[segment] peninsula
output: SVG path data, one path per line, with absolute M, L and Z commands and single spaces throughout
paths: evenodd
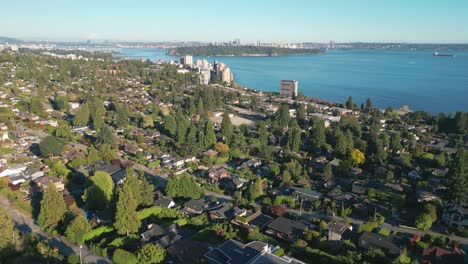
M 236 46 L 214 45 L 208 45 L 204 46 L 189 46 L 177 47 L 169 50 L 169 55 L 176 56 L 186 55 L 201 56 L 273 56 L 296 55 L 319 54 L 324 53 L 326 50 L 315 48 L 286 48 L 263 46 Z

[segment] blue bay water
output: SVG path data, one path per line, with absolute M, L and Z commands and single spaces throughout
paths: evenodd
M 315 97 L 337 102 L 344 102 L 350 95 L 358 105 L 369 97 L 373 100 L 375 106 L 382 108 L 389 106 L 396 108 L 407 104 L 412 110 L 424 110 L 431 113 L 463 111 L 468 111 L 468 52 L 450 52 L 457 57 L 438 57 L 432 56 L 433 51 L 357 50 L 329 50 L 325 54 L 315 55 L 264 57 L 197 57 L 193 59 L 206 59 L 212 63 L 216 60 L 223 62 L 232 70 L 236 82 L 247 87 L 264 91 L 279 91 L 279 84 L 281 79 L 296 79 L 299 83 L 299 92 L 303 92 L 307 96 Z M 165 50 L 157 49 L 121 49 L 119 56 L 130 58 L 146 58 L 153 61 L 162 60 L 178 60 L 178 57 L 167 56 Z

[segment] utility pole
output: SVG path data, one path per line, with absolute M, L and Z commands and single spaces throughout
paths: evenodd
M 301 196 L 300 209 L 300 216 L 302 216 L 302 212 L 303 200 Z
M 79 254 L 80 260 L 80 264 L 83 264 L 82 259 L 82 245 L 80 245 L 79 248 Z

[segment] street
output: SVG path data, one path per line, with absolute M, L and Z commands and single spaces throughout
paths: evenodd
M 37 233 L 39 240 L 47 240 L 51 246 L 58 248 L 62 254 L 66 257 L 72 254 L 80 255 L 80 247 L 70 242 L 64 238 L 60 236 L 52 236 L 44 232 L 35 224 L 33 219 L 29 217 L 25 216 L 18 210 L 12 207 L 10 203 L 6 197 L 0 195 L 0 204 L 6 211 L 10 216 L 16 224 L 16 228 L 23 233 Z M 94 263 L 98 264 L 111 263 L 109 259 L 98 256 L 91 252 L 89 250 L 84 244 L 81 251 L 83 258 L 83 263 Z

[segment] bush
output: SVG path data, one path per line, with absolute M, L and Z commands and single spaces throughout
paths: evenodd
M 69 264 L 80 264 L 80 257 L 78 256 L 79 255 L 73 254 L 69 256 L 67 260 Z
M 101 226 L 101 227 L 94 229 L 90 231 L 83 236 L 83 241 L 88 241 L 100 236 L 105 233 L 109 233 L 114 231 L 114 228 L 111 226 Z
M 95 244 L 91 243 L 90 246 L 90 251 L 100 256 L 105 257 L 107 256 L 107 248 L 102 248 L 97 244 Z
M 153 216 L 159 218 L 181 218 L 184 216 L 175 209 L 156 206 L 152 206 L 154 207 L 146 208 L 138 212 L 137 213 L 140 220 L 143 220 L 151 216 Z
M 390 230 L 383 228 L 381 228 L 378 233 L 384 236 L 389 236 L 391 232 Z
M 370 222 L 366 222 L 360 225 L 358 229 L 358 233 L 361 233 L 365 231 L 370 232 L 372 232 L 378 225 L 378 223 L 377 222 L 373 222 L 369 221 Z
M 138 261 L 135 255 L 127 251 L 121 249 L 117 249 L 114 253 L 112 259 L 112 261 L 116 264 L 137 264 L 138 262 Z

